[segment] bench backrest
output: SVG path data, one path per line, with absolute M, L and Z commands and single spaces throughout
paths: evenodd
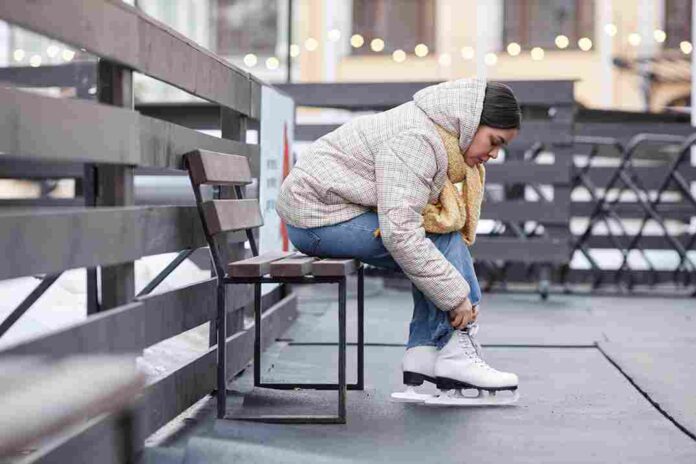
M 184 165 L 188 171 L 195 197 L 201 221 L 218 277 L 223 277 L 225 266 L 217 244 L 215 240 L 215 236 L 226 232 L 245 231 L 250 242 L 253 255 L 258 255 L 255 239 L 251 230 L 263 225 L 263 220 L 258 199 L 244 199 L 242 187 L 251 184 L 253 180 L 249 162 L 246 157 L 203 150 L 195 150 L 184 155 Z M 234 188 L 237 199 L 216 199 L 203 201 L 200 185 L 226 186 Z

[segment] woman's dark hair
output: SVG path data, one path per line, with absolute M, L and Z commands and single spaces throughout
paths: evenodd
M 486 87 L 480 124 L 499 129 L 519 129 L 521 124 L 521 111 L 518 102 L 511 89 L 506 85 L 499 82 L 488 82 Z

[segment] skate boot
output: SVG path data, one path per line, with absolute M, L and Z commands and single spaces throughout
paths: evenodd
M 426 400 L 424 404 L 434 406 L 468 406 L 491 405 L 506 405 L 516 402 L 519 397 L 517 390 L 518 384 L 518 378 L 515 374 L 497 371 L 489 366 L 481 357 L 481 349 L 475 338 L 478 328 L 478 324 L 474 324 L 465 330 L 454 330 L 447 344 L 439 351 L 434 370 L 437 387 L 442 391 L 440 395 Z M 473 394 L 469 394 L 473 390 L 477 391 Z
M 420 403 L 435 396 L 431 394 L 418 393 L 415 388 L 420 386 L 426 381 L 435 384 L 434 367 L 437 356 L 437 351 L 435 346 L 416 346 L 407 350 L 402 360 L 403 382 L 406 386 L 406 391 L 392 393 L 391 400 L 395 402 Z

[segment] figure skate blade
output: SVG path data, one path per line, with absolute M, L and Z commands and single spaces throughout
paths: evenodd
M 424 403 L 425 401 L 436 397 L 438 395 L 417 392 L 413 387 L 409 387 L 403 392 L 395 392 L 391 394 L 391 402 L 410 403 Z
M 426 400 L 422 403 L 427 406 L 491 406 L 507 406 L 512 405 L 517 402 L 519 398 L 519 394 L 516 390 L 512 393 L 492 394 L 481 390 L 477 395 L 463 395 L 460 390 L 454 390 Z

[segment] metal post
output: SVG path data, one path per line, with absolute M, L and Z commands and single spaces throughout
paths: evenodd
M 293 9 L 293 0 L 288 0 L 287 34 L 286 61 L 287 74 L 286 77 L 286 83 L 291 83 L 292 79 L 292 58 L 291 54 L 292 36 Z
M 134 109 L 133 79 L 131 70 L 105 60 L 100 60 L 98 67 L 98 102 L 130 109 Z M 115 165 L 99 165 L 97 169 L 98 183 L 97 206 L 124 206 L 133 204 L 134 172 L 134 167 Z M 112 308 L 132 301 L 135 295 L 134 263 L 132 261 L 116 265 L 102 266 L 101 271 L 102 310 Z

